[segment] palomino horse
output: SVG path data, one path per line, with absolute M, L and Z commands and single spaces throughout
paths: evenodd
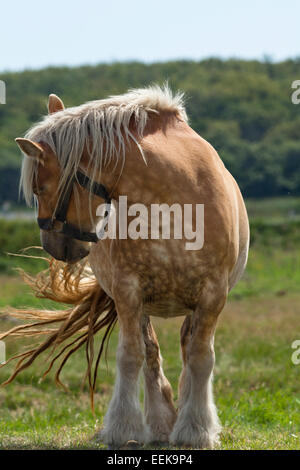
M 228 293 L 240 278 L 246 265 L 249 241 L 248 218 L 242 197 L 237 184 L 222 162 L 214 148 L 189 127 L 181 95 L 172 95 L 169 89 L 154 87 L 132 90 L 126 94 L 65 109 L 61 100 L 53 94 L 49 99 L 49 115 L 28 132 L 25 139 L 16 139 L 24 155 L 21 183 L 28 203 L 34 194 L 38 202 L 38 218 L 43 248 L 56 259 L 72 264 L 87 256 L 102 296 L 112 302 L 116 310 L 120 329 L 117 356 L 117 375 L 113 395 L 99 436 L 105 444 L 117 447 L 132 439 L 141 442 L 169 442 L 174 446 L 186 445 L 198 448 L 211 448 L 217 443 L 220 428 L 212 392 L 212 376 L 214 364 L 214 335 L 218 317 L 224 306 Z M 118 201 L 121 196 L 127 196 L 128 205 L 141 204 L 148 209 L 154 204 L 175 205 L 204 205 L 204 244 L 187 250 L 187 237 L 150 237 L 150 230 L 133 237 L 122 236 L 97 238 L 95 234 L 97 208 L 100 203 Z M 183 369 L 180 377 L 178 411 L 174 406 L 171 387 L 164 374 L 158 341 L 150 321 L 149 315 L 164 317 L 185 316 L 181 332 Z M 145 379 L 145 419 L 141 411 L 138 395 L 139 375 L 142 367 Z M 66 318 L 65 331 L 71 320 Z

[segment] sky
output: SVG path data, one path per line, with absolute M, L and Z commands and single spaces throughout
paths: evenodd
M 267 56 L 275 61 L 300 56 L 300 0 L 294 0 L 125 0 L 50 0 L 46 2 L 39 0 L 0 0 L 0 72 L 28 69 L 39 69 L 49 65 L 68 65 L 72 66 L 107 62 L 136 60 L 149 63 L 159 61 L 182 59 L 200 60 L 208 57 L 262 59 Z

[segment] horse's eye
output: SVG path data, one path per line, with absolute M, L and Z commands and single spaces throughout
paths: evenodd
M 46 187 L 42 186 L 40 187 L 34 187 L 33 190 L 34 194 L 38 196 L 42 194 L 44 192 L 45 188 Z

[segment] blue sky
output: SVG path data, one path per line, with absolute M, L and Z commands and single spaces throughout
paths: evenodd
M 0 3 L 0 71 L 43 68 L 48 65 L 75 65 L 117 61 L 136 60 L 147 62 L 170 60 L 182 58 L 199 60 L 211 56 L 226 57 L 255 58 L 262 59 L 266 54 L 276 61 L 291 57 L 300 56 L 300 0 L 150 0 L 146 1 L 142 0 L 50 0 L 46 2 L 35 0 L 20 1 L 12 0 Z

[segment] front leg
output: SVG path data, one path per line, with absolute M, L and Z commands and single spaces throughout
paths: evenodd
M 120 328 L 118 349 L 117 352 L 117 376 L 113 395 L 106 415 L 104 419 L 104 427 L 100 434 L 100 439 L 105 443 L 113 447 L 119 447 L 127 443 L 128 440 L 134 440 L 142 443 L 146 441 L 146 432 L 142 413 L 140 407 L 138 389 L 139 375 L 144 359 L 144 355 L 145 347 L 142 334 L 142 302 L 138 290 L 134 293 L 132 289 L 134 282 L 129 282 L 128 277 L 126 282 L 122 280 L 117 283 L 114 292 L 114 297 Z

